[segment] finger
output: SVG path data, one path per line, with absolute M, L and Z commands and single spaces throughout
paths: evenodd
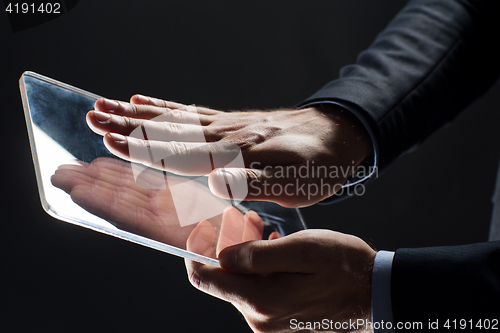
M 336 179 L 331 180 L 322 178 L 300 177 L 286 177 L 279 167 L 268 170 L 262 169 L 238 168 L 221 168 L 210 173 L 208 180 L 209 187 L 213 194 L 223 199 L 238 200 L 254 200 L 274 202 L 284 207 L 290 208 L 305 207 L 327 198 L 331 196 L 342 188 L 342 184 Z M 232 192 L 228 192 L 227 188 L 231 188 Z
M 222 249 L 242 242 L 243 233 L 244 225 L 244 220 L 243 215 L 237 208 L 231 207 L 226 209 L 223 213 L 220 232 L 217 247 L 216 254 L 218 255 Z
M 209 115 L 214 115 L 220 113 L 220 111 L 218 111 L 202 107 L 197 107 L 194 109 L 193 107 L 182 104 L 146 96 L 142 95 L 135 95 L 131 97 L 130 102 L 134 104 L 138 104 L 156 106 L 156 107 L 172 109 L 177 109 L 190 112 L 196 112 L 200 114 Z
M 99 173 L 109 173 L 117 175 L 117 177 L 122 177 L 126 176 L 128 177 L 133 175 L 131 163 L 116 158 L 104 157 L 100 157 L 95 159 L 90 163 L 79 162 L 81 163 L 81 165 L 65 164 L 58 166 L 58 170 L 66 169 L 71 170 L 80 171 L 95 177 L 95 170 L 99 170 Z
M 219 134 L 215 135 L 213 131 L 209 131 L 200 125 L 196 115 L 190 116 L 192 119 L 185 119 L 185 123 L 175 122 L 170 122 L 169 117 L 170 113 L 159 116 L 153 120 L 138 119 L 129 117 L 114 115 L 98 111 L 89 111 L 86 118 L 88 126 L 96 133 L 100 135 L 104 135 L 109 132 L 118 133 L 124 135 L 130 135 L 134 137 L 145 136 L 151 140 L 166 141 L 202 142 L 213 141 L 220 138 Z
M 132 188 L 139 193 L 149 197 L 149 189 L 159 189 L 169 191 L 169 185 L 167 182 L 166 175 L 158 170 L 150 168 L 143 169 L 141 168 L 140 172 L 134 172 L 134 166 L 129 162 L 122 161 L 115 158 L 109 158 L 96 158 L 89 166 L 86 172 L 91 176 L 95 178 L 99 178 L 113 185 L 128 187 Z
M 95 185 L 97 179 L 93 177 L 88 174 L 88 170 L 85 168 L 82 170 L 66 168 L 58 168 L 52 176 L 51 179 L 53 185 L 63 190 L 68 193 L 70 193 L 71 189 L 78 185 Z
M 109 163 L 105 164 L 93 161 L 88 167 L 83 167 L 72 165 L 63 165 L 58 168 L 53 176 L 53 185 L 67 191 L 77 185 L 87 184 L 93 186 L 106 188 L 118 191 L 125 190 L 135 195 L 140 199 L 147 202 L 149 199 L 148 190 L 138 185 L 133 176 L 130 167 L 126 168 L 112 169 L 107 167 L 113 164 Z M 164 184 L 165 179 L 162 176 Z
M 162 115 L 165 111 L 165 109 L 155 107 L 151 106 L 140 107 L 140 105 L 137 105 L 120 101 L 103 98 L 99 98 L 94 105 L 95 110 L 113 114 L 130 116 L 135 118 L 146 119 L 150 119 Z
M 73 201 L 80 206 L 89 212 L 104 219 L 119 228 L 139 235 L 181 248 L 185 248 L 186 244 L 186 240 L 192 227 L 182 228 L 179 227 L 179 220 L 175 212 L 168 212 L 174 205 L 170 196 L 156 191 L 148 196 L 140 196 L 135 190 L 126 187 L 122 188 L 109 188 L 91 184 L 93 185 L 83 185 L 77 186 L 71 190 L 70 194 Z
M 121 191 L 118 192 L 92 186 L 84 185 L 80 185 L 73 188 L 71 192 L 71 197 L 74 202 L 89 212 L 108 221 L 119 228 L 148 237 L 150 235 L 144 235 L 143 229 L 147 229 L 147 223 L 144 224 L 145 218 L 150 221 L 154 218 L 153 213 L 139 202 L 137 201 L 135 197 Z
M 100 157 L 98 158 L 93 160 L 90 165 L 97 165 L 104 169 L 116 172 L 121 174 L 123 173 L 128 174 L 132 174 L 132 170 L 131 163 L 129 162 L 110 157 Z
M 129 203 L 142 207 L 147 207 L 150 203 L 151 199 L 149 191 L 137 185 L 131 174 L 121 173 L 103 167 L 102 163 L 95 163 L 95 161 L 87 167 L 72 165 L 63 165 L 59 167 L 51 178 L 52 184 L 70 194 L 75 187 L 79 185 L 87 185 L 87 188 L 94 188 L 103 192 L 110 193 L 113 197 L 120 198 Z
M 89 184 L 94 181 L 90 177 L 79 171 L 75 171 L 68 169 L 57 169 L 51 177 L 51 181 L 52 185 L 64 191 L 69 194 L 74 187 L 78 185 L 82 185 Z
M 244 227 L 243 231 L 242 242 L 257 240 L 261 240 L 264 228 L 264 222 L 256 212 L 252 211 L 248 211 L 244 216 Z
M 219 260 L 222 268 L 234 273 L 245 274 L 253 274 L 268 275 L 274 273 L 313 273 L 317 271 L 317 267 L 315 267 L 314 249 L 316 248 L 314 239 L 300 237 L 299 232 L 291 235 L 270 241 L 257 241 L 247 242 L 228 247 L 221 251 L 219 255 Z
M 89 178 L 87 184 L 79 184 L 75 186 L 82 185 L 86 185 L 90 189 L 104 193 L 106 193 L 116 201 L 120 200 L 139 207 L 147 208 L 152 200 L 148 194 L 147 190 L 141 188 L 133 183 L 129 184 L 132 186 L 118 186 L 102 180 L 98 179 Z M 101 205 L 106 205 L 106 202 L 102 202 Z M 72 188 L 71 192 L 74 190 Z
M 186 245 L 187 250 L 198 254 L 213 258 L 215 258 L 215 253 L 213 249 L 213 245 L 215 238 L 215 232 L 214 228 L 210 222 L 206 220 L 203 220 L 194 228 L 187 240 Z
M 280 314 L 285 312 L 281 310 L 297 301 L 296 295 L 289 290 L 296 290 L 307 283 L 301 276 L 292 278 L 281 276 L 269 277 L 265 277 L 258 275 L 240 275 L 227 272 L 217 267 L 209 265 L 204 265 L 197 262 L 186 259 L 185 264 L 190 283 L 196 288 L 210 295 L 231 303 L 244 315 L 245 319 L 255 332 L 279 332 L 275 328 L 281 326 L 278 320 L 273 320 L 271 325 L 268 318 L 275 318 L 276 314 Z M 295 313 L 295 309 L 289 311 Z M 258 323 L 259 328 L 255 327 Z
M 275 171 L 270 171 L 262 169 L 238 168 L 226 168 L 215 170 L 209 174 L 209 187 L 213 194 L 224 199 L 239 200 L 254 200 L 274 202 L 282 206 L 289 208 L 294 208 L 309 205 L 334 194 L 337 190 L 341 188 L 341 184 L 324 184 L 319 181 L 323 179 L 299 178 L 287 178 L 279 174 Z M 232 190 L 230 194 L 227 190 L 228 186 Z M 318 181 L 318 184 L 313 182 Z
M 73 170 L 77 172 L 83 172 L 83 170 L 87 170 L 87 169 L 90 164 L 91 163 L 87 163 L 86 165 L 64 164 L 59 165 L 57 170 Z
M 277 239 L 282 237 L 282 235 L 278 232 L 275 231 L 273 232 L 269 235 L 268 239 L 271 240 Z
M 209 174 L 214 168 L 226 165 L 231 162 L 239 155 L 240 151 L 239 147 L 234 144 L 226 142 L 209 143 L 179 142 L 163 142 L 147 140 L 129 137 L 114 133 L 107 133 L 104 137 L 104 144 L 112 153 L 121 158 L 134 162 L 140 163 L 157 169 L 164 170 L 181 175 L 191 175 L 196 176 Z
M 191 284 L 196 288 L 210 295 L 237 305 L 242 303 L 242 299 L 250 299 L 256 296 L 256 293 L 271 295 L 273 288 L 260 279 L 264 278 L 259 276 L 238 275 L 232 274 L 221 269 L 210 265 L 205 265 L 185 258 L 186 270 Z
M 122 161 L 115 158 L 100 158 L 96 159 L 87 167 L 87 173 L 97 179 L 102 179 L 111 183 L 116 184 L 121 184 L 126 185 L 130 181 L 134 181 L 133 175 L 132 164 L 128 162 Z
M 198 108 L 194 106 L 185 106 L 181 108 L 170 108 L 160 107 L 153 105 L 146 105 L 129 103 L 101 98 L 95 102 L 95 110 L 103 112 L 98 116 L 102 117 L 101 121 L 106 121 L 104 114 L 108 114 L 110 113 L 121 116 L 124 116 L 136 119 L 141 119 L 159 121 L 167 121 L 179 123 L 194 123 L 203 125 L 207 125 L 212 122 L 207 115 L 198 112 Z

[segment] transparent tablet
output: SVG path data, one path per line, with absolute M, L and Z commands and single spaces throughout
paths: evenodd
M 44 210 L 55 218 L 172 254 L 207 264 L 218 266 L 217 254 L 226 246 L 250 240 L 273 238 L 278 233 L 283 236 L 306 228 L 298 209 L 288 209 L 269 202 L 223 200 L 213 195 L 209 189 L 207 176 L 192 177 L 180 176 L 156 169 L 126 161 L 111 154 L 104 145 L 102 137 L 89 129 L 85 119 L 86 113 L 94 108 L 94 103 L 99 96 L 32 72 L 25 72 L 20 79 L 20 87 L 40 197 Z M 251 210 L 258 214 L 246 213 Z

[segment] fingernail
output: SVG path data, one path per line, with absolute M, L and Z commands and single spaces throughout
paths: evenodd
M 119 104 L 117 101 L 112 100 L 108 99 L 104 99 L 103 102 L 104 106 L 108 109 L 113 110 L 118 108 Z
M 136 95 L 136 99 L 137 99 L 139 103 L 144 104 L 148 104 L 150 102 L 150 98 L 142 95 Z
M 124 136 L 120 134 L 114 133 L 109 133 L 107 134 L 113 141 L 118 142 L 126 142 L 127 140 L 128 139 Z
M 102 123 L 105 122 L 109 121 L 111 117 L 112 116 L 107 113 L 98 111 L 93 111 L 93 114 L 96 120 Z

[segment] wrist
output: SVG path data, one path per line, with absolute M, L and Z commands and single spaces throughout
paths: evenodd
M 367 164 L 373 165 L 373 158 L 374 154 L 373 143 L 369 134 L 362 122 L 353 114 L 349 111 L 335 104 L 323 104 L 312 107 L 322 113 L 334 123 L 334 129 L 338 134 L 338 142 L 342 143 L 343 153 L 351 159 L 355 166 Z
M 346 263 L 349 271 L 353 273 L 349 278 L 350 282 L 348 290 L 345 298 L 350 300 L 349 310 L 346 319 L 371 321 L 372 299 L 372 275 L 375 259 L 377 252 L 373 249 L 363 240 L 353 235 L 346 235 L 347 245 L 344 247 L 348 254 L 346 257 Z

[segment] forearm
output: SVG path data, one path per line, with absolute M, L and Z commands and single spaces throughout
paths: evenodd
M 442 1 L 421 0 L 410 2 L 395 18 L 368 49 L 359 55 L 357 63 L 343 68 L 338 79 L 329 83 L 301 105 L 324 101 L 336 101 L 353 105 L 360 109 L 376 137 L 380 152 L 379 165 L 383 168 L 402 153 L 421 141 L 455 116 L 496 82 L 500 67 L 498 60 L 500 53 L 493 40 L 498 40 L 500 30 L 495 16 L 498 12 L 499 2 L 491 1 Z

